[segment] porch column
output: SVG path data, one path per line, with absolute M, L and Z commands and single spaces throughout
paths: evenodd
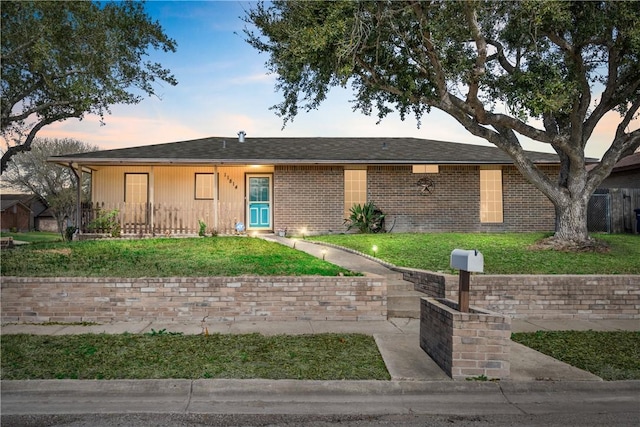
M 217 164 L 214 168 L 214 198 L 213 202 L 214 206 L 214 228 L 218 233 L 220 232 L 218 223 L 219 221 L 218 213 L 219 209 L 219 199 L 218 176 L 218 169 Z
M 77 182 L 76 207 L 76 212 L 75 225 L 77 229 L 77 233 L 81 233 L 81 218 L 82 210 L 81 212 L 82 190 L 82 167 L 79 165 L 74 166 L 73 163 L 69 163 L 68 166 L 76 178 Z
M 154 225 L 154 166 L 150 166 L 149 183 L 149 215 L 150 231 L 153 236 L 155 228 Z

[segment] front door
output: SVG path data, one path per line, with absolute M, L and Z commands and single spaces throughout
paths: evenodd
M 259 230 L 270 230 L 272 227 L 272 218 L 271 175 L 247 175 L 248 201 L 247 211 L 248 219 L 248 229 Z

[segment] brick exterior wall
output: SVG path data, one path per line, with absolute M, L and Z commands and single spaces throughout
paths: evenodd
M 545 275 L 541 276 L 525 275 L 472 275 L 470 285 L 470 304 L 476 307 L 508 315 L 514 318 L 551 319 L 640 319 L 640 275 L 611 275 L 603 276 L 581 275 Z M 403 269 L 405 279 L 414 283 L 415 289 L 431 297 L 439 298 L 444 297 L 454 301 L 458 301 L 458 276 L 437 274 L 418 270 Z
M 490 379 L 507 379 L 510 374 L 511 321 L 509 317 L 470 307 L 470 313 L 457 312 L 457 304 L 442 299 L 424 298 L 421 301 L 420 346 L 453 380 L 462 380 L 483 375 Z
M 3 277 L 1 287 L 2 322 L 50 322 L 169 321 L 200 322 L 205 318 L 212 321 L 271 320 L 337 320 L 352 321 L 387 320 L 386 283 L 383 278 L 374 275 L 363 277 L 246 277 L 162 278 L 49 278 Z
M 282 230 L 286 229 L 289 234 L 300 235 L 302 229 L 306 229 L 307 234 L 321 234 L 344 231 L 344 167 L 332 166 L 276 166 L 274 172 L 274 230 Z
M 480 181 L 479 166 L 452 166 L 440 165 L 438 174 L 414 174 L 410 165 L 397 166 L 369 166 L 367 172 L 367 197 L 377 205 L 387 215 L 386 226 L 394 232 L 433 232 L 550 231 L 554 229 L 555 213 L 553 206 L 533 185 L 527 182 L 513 166 L 503 166 L 503 190 L 504 222 L 497 224 L 480 224 Z M 276 166 L 274 172 L 274 230 L 287 229 L 290 234 L 298 235 L 303 227 L 310 234 L 320 234 L 345 231 L 344 220 L 344 169 L 340 166 Z M 431 194 L 422 194 L 416 184 L 421 177 L 430 177 L 436 186 Z M 555 166 L 542 166 L 551 176 L 558 170 Z

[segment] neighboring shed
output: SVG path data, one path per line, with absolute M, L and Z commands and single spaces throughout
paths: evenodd
M 38 196 L 31 194 L 3 194 L 0 196 L 4 204 L 13 201 L 19 202 L 30 209 L 30 216 L 27 229 L 30 231 L 46 231 L 57 232 L 58 230 L 56 220 L 46 202 Z M 3 225 L 3 229 L 7 228 Z
M 3 231 L 16 231 L 25 232 L 30 230 L 31 210 L 28 205 L 24 204 L 18 197 L 11 197 L 17 195 L 5 195 L 3 194 L 0 199 L 0 209 L 1 213 L 0 224 L 0 229 Z

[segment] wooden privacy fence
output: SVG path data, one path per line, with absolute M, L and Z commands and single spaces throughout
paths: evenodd
M 108 203 L 102 202 L 84 203 L 82 207 L 81 232 L 86 233 L 112 233 L 113 226 L 123 235 L 147 235 L 198 234 L 200 230 L 200 220 L 206 225 L 206 233 L 234 234 L 237 222 L 243 222 L 244 212 L 243 205 L 239 203 L 232 203 L 204 201 L 200 203 L 185 204 L 145 203 Z
M 635 210 L 640 208 L 640 189 L 628 188 L 606 188 L 596 190 L 589 202 L 587 212 L 587 219 L 588 227 L 590 232 L 624 233 L 638 233 Z

